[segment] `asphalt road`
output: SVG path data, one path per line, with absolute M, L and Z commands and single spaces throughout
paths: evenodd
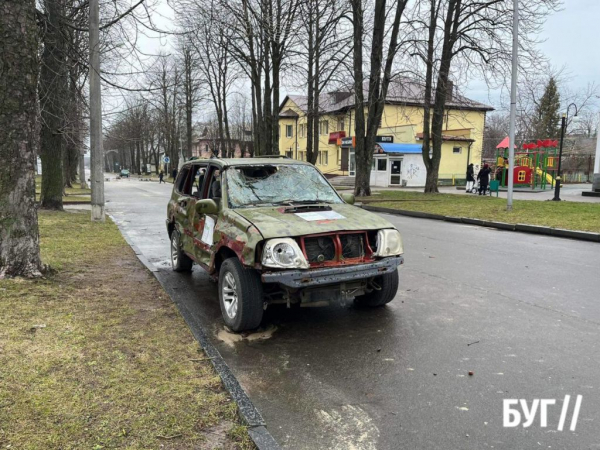
M 395 300 L 385 308 L 370 310 L 337 307 L 296 309 L 271 307 L 263 324 L 273 335 L 265 340 L 225 342 L 216 336 L 223 330 L 215 286 L 198 266 L 187 276 L 170 271 L 168 239 L 164 222 L 171 185 L 122 179 L 106 183 L 107 209 L 148 259 L 159 269 L 158 278 L 177 302 L 183 303 L 197 316 L 267 422 L 268 429 L 283 447 L 293 449 L 370 449 L 600 448 L 599 343 L 600 317 L 600 245 L 591 243 L 404 217 L 385 215 L 404 235 L 406 264 L 400 269 L 401 288 Z M 519 399 L 556 399 L 556 405 L 548 408 L 548 427 L 541 428 L 539 410 L 531 427 L 503 428 L 503 399 Z M 563 402 L 565 395 L 572 395 L 563 431 L 556 431 Z M 569 430 L 576 395 L 583 395 L 576 431 Z

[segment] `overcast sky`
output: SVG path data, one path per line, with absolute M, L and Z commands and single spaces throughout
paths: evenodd
M 590 82 L 600 83 L 600 0 L 563 0 L 564 5 L 561 10 L 551 15 L 544 26 L 544 30 L 540 38 L 544 41 L 541 45 L 541 49 L 550 60 L 553 67 L 557 69 L 565 68 L 570 90 L 584 89 Z M 474 80 L 460 89 L 466 96 L 478 101 L 491 104 L 496 107 L 501 107 L 501 98 L 509 96 L 506 90 L 497 89 L 490 91 L 483 81 Z M 163 3 L 158 10 L 159 14 L 164 17 L 155 17 L 157 24 L 162 27 L 172 28 L 169 24 L 172 12 L 165 0 L 159 0 Z M 144 38 L 143 50 L 147 51 L 156 52 L 166 43 L 166 39 L 154 40 Z

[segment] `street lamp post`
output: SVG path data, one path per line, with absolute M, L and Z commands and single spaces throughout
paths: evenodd
M 557 174 L 555 178 L 555 192 L 554 196 L 553 201 L 561 201 L 560 196 L 560 192 L 562 177 L 561 167 L 562 165 L 562 157 L 564 137 L 566 133 L 569 111 L 572 106 L 575 108 L 575 117 L 577 117 L 578 110 L 576 104 L 572 103 L 567 107 L 567 113 L 562 115 L 561 124 L 561 132 L 559 152 Z

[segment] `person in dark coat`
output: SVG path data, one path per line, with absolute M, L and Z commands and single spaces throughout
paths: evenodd
M 474 174 L 474 164 L 472 163 L 468 165 L 466 175 L 466 192 L 469 193 L 473 191 L 475 181 Z
M 159 174 L 159 184 L 164 182 L 164 172 L 161 170 Z
M 478 172 L 477 178 L 479 181 L 479 195 L 483 195 L 487 192 L 489 183 L 491 170 L 490 169 L 488 164 L 484 164 L 483 168 Z
M 177 171 L 176 167 L 174 170 L 173 168 L 172 175 L 173 180 L 175 180 L 177 176 L 178 171 Z

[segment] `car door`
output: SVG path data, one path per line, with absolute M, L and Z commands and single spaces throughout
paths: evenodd
M 214 232 L 218 216 L 215 214 L 209 214 L 197 213 L 194 206 L 194 212 L 193 227 L 195 247 L 194 254 L 197 261 L 207 267 L 210 263 L 214 246 Z M 219 169 L 216 165 L 211 165 L 206 168 L 204 176 L 204 181 L 201 192 L 202 192 L 200 199 L 212 199 L 219 203 L 220 199 L 220 178 Z
M 194 207 L 194 199 L 192 195 L 194 168 L 190 165 L 185 165 L 178 173 L 175 183 L 175 191 L 177 194 L 175 209 L 176 222 L 181 235 L 180 240 L 182 248 L 185 252 L 193 256 L 193 245 L 192 216 L 190 213 Z

